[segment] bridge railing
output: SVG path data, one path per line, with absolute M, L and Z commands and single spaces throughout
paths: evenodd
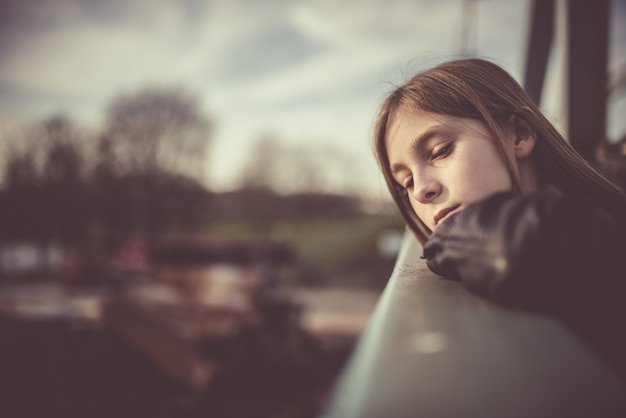
M 591 351 L 555 319 L 501 308 L 467 292 L 461 284 L 434 276 L 422 260 L 419 244 L 407 233 L 395 268 L 372 317 L 322 414 L 323 418 L 470 417 L 583 417 L 626 416 L 626 385 Z

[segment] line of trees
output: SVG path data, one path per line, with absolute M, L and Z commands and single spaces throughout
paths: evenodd
M 107 251 L 126 239 L 136 236 L 154 242 L 169 230 L 190 227 L 197 223 L 211 196 L 200 183 L 210 137 L 210 122 L 200 110 L 196 98 L 185 91 L 171 88 L 159 89 L 152 88 L 119 97 L 113 101 L 108 109 L 103 128 L 94 135 L 83 132 L 68 118 L 57 116 L 33 126 L 5 142 L 0 195 L 0 240 L 6 242 L 25 241 L 43 243 L 57 242 L 66 247 Z
M 260 189 L 267 189 L 281 193 L 320 193 L 349 194 L 356 195 L 364 189 L 359 165 L 355 157 L 331 146 L 317 143 L 301 144 L 290 144 L 282 142 L 275 137 L 267 135 L 259 140 L 252 149 L 249 159 L 242 173 L 241 180 L 243 188 Z
M 196 97 L 183 90 L 172 88 L 149 88 L 118 97 L 108 106 L 102 126 L 95 132 L 87 132 L 65 116 L 54 116 L 4 139 L 0 162 L 0 243 L 60 244 L 65 248 L 96 253 L 111 252 L 128 239 L 137 237 L 154 245 L 171 232 L 184 233 L 208 222 L 224 219 L 241 219 L 266 226 L 282 219 L 345 216 L 359 212 L 359 200 L 355 197 L 362 185 L 354 157 L 320 145 L 289 145 L 269 136 L 262 137 L 251 151 L 241 175 L 241 190 L 220 195 L 212 193 L 202 185 L 208 148 L 211 142 L 211 121 L 201 110 Z

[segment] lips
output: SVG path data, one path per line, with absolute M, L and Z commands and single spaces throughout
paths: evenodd
M 456 210 L 461 205 L 456 205 L 442 210 L 437 213 L 434 218 L 434 223 L 436 227 L 444 218 L 445 218 L 452 212 Z

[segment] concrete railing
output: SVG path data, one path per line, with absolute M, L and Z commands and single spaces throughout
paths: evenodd
M 626 385 L 579 340 L 555 319 L 501 308 L 467 292 L 461 284 L 434 276 L 420 258 L 421 250 L 411 234 L 406 234 L 395 268 L 374 313 L 332 395 L 322 417 L 326 418 L 473 417 L 518 417 L 522 418 L 557 417 L 626 417 Z

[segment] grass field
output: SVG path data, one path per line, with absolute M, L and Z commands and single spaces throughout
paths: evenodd
M 403 229 L 402 222 L 394 215 L 360 215 L 347 218 L 315 219 L 311 220 L 284 220 L 268 224 L 256 224 L 248 220 L 222 221 L 210 224 L 197 234 L 195 238 L 226 240 L 265 240 L 289 242 L 296 248 L 302 280 L 308 282 L 322 281 L 326 284 L 356 284 L 383 286 L 395 262 L 395 257 L 386 256 L 379 251 L 379 239 L 385 234 L 390 232 L 401 233 Z

